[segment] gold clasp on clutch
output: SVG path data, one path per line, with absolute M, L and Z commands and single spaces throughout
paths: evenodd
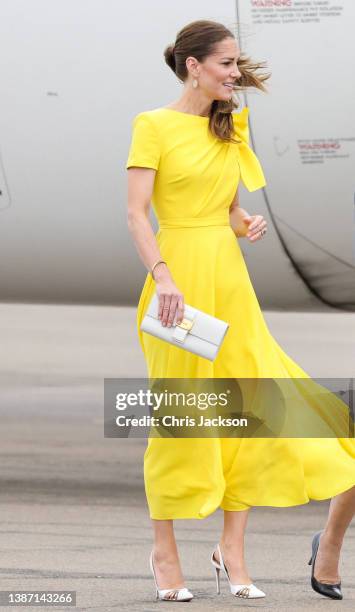
M 193 325 L 194 322 L 191 320 L 184 318 L 183 319 L 180 323 L 178 323 L 175 325 L 185 330 L 189 331 L 192 329 Z

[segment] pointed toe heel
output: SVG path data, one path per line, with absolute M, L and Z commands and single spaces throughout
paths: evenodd
M 156 600 L 169 601 L 181 601 L 187 602 L 193 599 L 193 595 L 186 587 L 174 589 L 159 589 L 156 579 L 154 564 L 153 555 L 153 551 L 152 551 L 149 558 L 151 572 L 152 572 L 154 580 L 156 592 Z
M 320 582 L 316 579 L 314 575 L 314 571 L 315 563 L 319 546 L 319 542 L 322 531 L 318 531 L 313 537 L 312 542 L 312 552 L 310 560 L 307 564 L 312 566 L 311 577 L 311 585 L 314 591 L 322 595 L 330 598 L 339 600 L 343 599 L 341 588 L 341 582 L 333 584 L 324 583 Z
M 219 563 L 214 557 L 214 551 L 212 552 L 210 560 L 214 568 L 215 572 L 216 582 L 216 586 L 217 594 L 220 594 L 220 571 L 222 570 L 227 578 L 231 593 L 236 597 L 245 598 L 260 598 L 265 597 L 265 593 L 261 590 L 257 588 L 254 584 L 232 584 L 230 580 L 229 575 L 225 566 L 222 554 L 220 548 L 219 544 L 217 544 L 216 548 L 218 552 L 220 561 Z

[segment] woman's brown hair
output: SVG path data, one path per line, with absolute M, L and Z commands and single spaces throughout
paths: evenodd
M 192 56 L 202 63 L 205 58 L 214 52 L 216 44 L 228 37 L 235 38 L 233 33 L 221 23 L 207 20 L 198 20 L 188 24 L 179 31 L 174 45 L 169 45 L 164 52 L 165 61 L 181 82 L 184 82 L 188 75 L 186 64 L 187 57 Z M 229 101 L 214 100 L 211 106 L 209 123 L 209 127 L 212 134 L 223 141 L 238 143 L 233 137 L 235 135 L 232 111 L 239 106 L 239 102 L 234 100 L 233 95 Z M 233 91 L 241 91 L 251 87 L 267 92 L 263 84 L 271 75 L 267 73 L 258 74 L 259 70 L 265 67 L 265 62 L 253 62 L 250 57 L 241 54 L 238 62 L 238 66 L 241 76 L 233 87 Z

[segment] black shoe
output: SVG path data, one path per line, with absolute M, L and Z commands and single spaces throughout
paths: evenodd
M 341 582 L 334 584 L 330 584 L 319 582 L 314 576 L 314 568 L 317 554 L 319 546 L 319 541 L 322 531 L 315 533 L 312 542 L 312 553 L 311 558 L 308 564 L 312 565 L 311 584 L 312 588 L 317 592 L 322 595 L 326 596 L 333 599 L 344 599 L 341 591 Z

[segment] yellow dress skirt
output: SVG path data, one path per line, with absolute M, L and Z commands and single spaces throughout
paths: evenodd
M 248 107 L 233 115 L 236 143 L 224 143 L 209 131 L 209 118 L 162 107 L 140 113 L 134 118 L 131 144 L 126 168 L 134 166 L 156 169 L 152 205 L 160 226 L 156 236 L 162 257 L 167 263 L 175 283 L 184 296 L 184 302 L 230 323 L 229 328 L 216 359 L 212 362 L 141 331 L 140 325 L 156 288 L 152 276 L 148 272 L 141 294 L 137 311 L 137 332 L 147 365 L 147 377 L 152 378 L 267 378 L 310 379 L 309 375 L 284 352 L 269 331 L 257 300 L 238 241 L 229 223 L 229 208 L 241 178 L 249 192 L 263 187 L 266 183 L 259 161 L 249 145 Z M 230 511 L 241 511 L 253 506 L 287 507 L 329 498 L 355 485 L 355 441 L 352 437 L 272 438 L 174 438 L 150 437 L 144 456 L 145 488 L 150 515 L 152 519 L 204 518 L 219 508 Z M 334 402 L 344 403 L 334 395 Z

